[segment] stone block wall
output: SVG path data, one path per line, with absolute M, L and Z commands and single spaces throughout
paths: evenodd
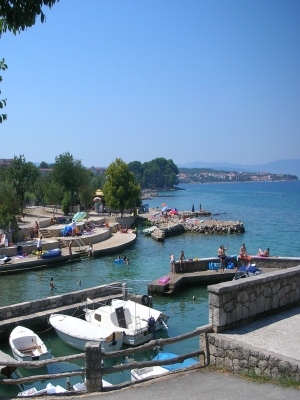
M 92 288 L 69 293 L 61 295 L 53 296 L 46 298 L 37 300 L 30 302 L 25 302 L 4 307 L 0 307 L 0 321 L 4 321 L 11 318 L 15 318 L 33 314 L 57 308 L 71 305 L 82 302 L 85 302 L 87 298 L 93 299 L 107 296 L 112 295 L 112 297 L 117 294 L 122 292 L 122 284 L 117 282 L 109 284 L 113 287 L 113 295 L 111 289 L 109 293 L 109 290 L 106 285 L 104 285 Z M 118 287 L 120 287 L 120 291 L 118 291 Z
M 209 352 L 206 356 L 209 363 L 218 367 L 224 368 L 235 373 L 249 372 L 253 371 L 258 375 L 265 375 L 273 379 L 278 379 L 282 377 L 288 377 L 296 381 L 300 381 L 300 365 L 297 361 L 287 357 L 279 356 L 271 352 L 266 352 L 261 349 L 248 345 L 245 348 L 245 345 L 231 338 L 226 338 L 220 334 L 215 333 L 207 334 Z
M 209 322 L 214 328 L 214 332 L 219 332 L 239 326 L 243 323 L 250 322 L 255 319 L 269 315 L 300 304 L 300 265 L 286 270 L 283 270 L 230 282 L 220 283 L 222 284 L 208 286 L 209 298 Z

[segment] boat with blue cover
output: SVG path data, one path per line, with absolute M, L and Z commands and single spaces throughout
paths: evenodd
M 147 367 L 136 369 L 131 370 L 131 381 L 137 381 L 148 378 L 154 376 L 167 374 L 173 371 L 189 367 L 193 365 L 198 364 L 198 361 L 191 358 L 188 358 L 182 362 L 168 365 L 160 366 L 155 366 Z M 166 352 L 159 352 L 157 356 L 154 357 L 152 361 L 156 361 L 167 360 L 178 357 L 178 355 Z

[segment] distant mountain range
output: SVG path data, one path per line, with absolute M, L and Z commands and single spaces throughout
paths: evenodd
M 297 175 L 298 178 L 300 178 L 300 159 L 280 160 L 264 164 L 255 165 L 251 165 L 233 164 L 222 162 L 223 163 L 206 162 L 196 161 L 198 162 L 193 162 L 177 165 L 177 167 L 184 168 L 209 168 L 217 170 L 233 171 L 242 172 L 266 172 L 276 174 L 286 174 Z

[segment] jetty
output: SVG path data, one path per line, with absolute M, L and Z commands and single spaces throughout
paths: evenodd
M 182 272 L 181 270 L 179 260 L 175 264 L 175 268 L 176 274 L 170 273 L 167 274 L 163 277 L 159 277 L 148 284 L 148 294 L 167 295 L 172 295 L 176 292 L 190 286 L 205 286 L 212 285 L 228 281 L 232 281 L 238 267 L 244 264 L 244 260 L 234 258 L 229 259 L 235 265 L 235 269 L 225 269 L 225 273 L 221 273 L 219 270 L 209 270 L 209 264 L 213 263 L 216 265 L 220 265 L 220 260 L 217 258 L 190 259 L 192 260 L 182 262 Z M 251 262 L 256 264 L 257 268 L 261 269 L 266 273 L 282 270 L 300 265 L 300 258 L 288 257 L 272 257 L 268 258 L 253 256 Z

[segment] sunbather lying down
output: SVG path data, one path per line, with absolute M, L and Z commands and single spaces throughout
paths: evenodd
M 263 252 L 260 248 L 257 255 L 257 256 L 264 257 L 269 257 L 269 248 L 268 248 L 264 251 Z

